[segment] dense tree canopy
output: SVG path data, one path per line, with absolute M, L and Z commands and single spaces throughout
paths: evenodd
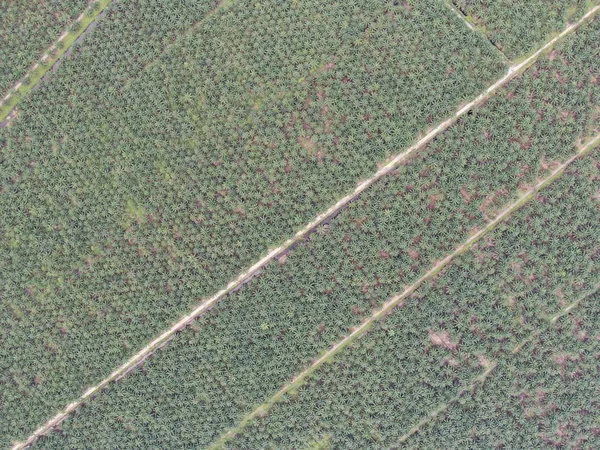
M 468 393 L 438 418 L 407 442 L 406 448 L 429 449 L 436 448 L 442 438 L 446 444 L 445 448 L 469 448 L 598 448 L 600 444 L 598 421 L 600 378 L 598 374 L 598 356 L 600 352 L 600 294 L 583 299 L 575 310 L 538 336 L 521 351 L 506 360 L 482 387 Z
M 329 347 L 393 294 L 403 290 L 517 196 L 577 151 L 579 143 L 598 133 L 597 106 L 598 88 L 594 75 L 598 62 L 598 22 L 576 34 L 433 142 L 425 150 L 380 182 L 285 257 L 267 267 L 262 275 L 226 299 L 182 333 L 132 375 L 120 381 L 61 426 L 61 432 L 42 443 L 49 448 L 108 447 L 127 444 L 132 447 L 205 446 L 276 391 L 321 352 Z M 598 280 L 598 223 L 596 153 L 577 164 L 530 205 L 429 284 L 334 363 L 320 370 L 289 404 L 279 407 L 231 445 L 235 448 L 286 448 L 327 440 L 333 448 L 367 448 L 378 443 L 385 449 L 432 408 L 456 394 L 458 387 L 469 384 L 490 362 L 502 358 L 565 305 L 560 303 L 587 293 Z
M 51 0 L 41 1 L 19 0 L 0 1 L 0 101 L 6 92 L 19 80 L 53 42 L 57 40 L 59 36 L 83 11 L 86 5 L 86 0 Z
M 263 418 L 259 418 L 225 448 L 235 449 L 285 449 L 306 448 L 309 442 L 330 435 L 330 449 L 396 448 L 436 449 L 442 443 L 453 448 L 505 448 L 543 448 L 553 441 L 575 443 L 579 437 L 587 449 L 590 442 L 599 442 L 593 428 L 597 422 L 597 365 L 599 304 L 597 297 L 586 298 L 588 318 L 571 332 L 571 326 L 566 330 L 569 349 L 557 347 L 542 334 L 536 347 L 527 350 L 514 361 L 514 350 L 546 328 L 550 319 L 576 301 L 597 289 L 600 279 L 600 201 L 593 201 L 600 173 L 597 153 L 576 164 L 557 182 L 542 192 L 534 203 L 528 205 L 414 295 L 365 336 L 312 375 L 307 382 Z M 439 434 L 433 426 L 427 445 L 412 442 L 410 438 L 401 446 L 399 441 L 415 425 L 470 386 L 493 363 L 500 367 L 491 374 L 492 383 L 479 394 L 477 382 L 473 402 L 452 415 Z M 515 397 L 524 392 L 528 395 L 526 412 L 520 408 Z M 453 420 L 458 421 L 459 431 L 443 432 L 453 428 Z M 565 387 L 559 377 L 562 370 L 562 377 L 573 381 Z M 461 405 L 469 398 L 467 393 L 457 403 Z M 88 416 L 79 423 L 90 427 Z M 539 392 L 534 390 L 537 383 L 543 384 Z M 110 412 L 120 408 L 111 404 Z M 485 414 L 497 410 L 491 417 Z
M 461 103 L 480 93 L 506 70 L 496 50 L 436 0 L 400 2 L 302 1 L 175 2 L 174 1 L 114 1 L 96 27 L 36 91 L 19 104 L 17 121 L 0 132 L 0 237 L 0 272 L 7 274 L 0 287 L 0 296 L 7 306 L 1 310 L 0 415 L 0 444 L 27 434 L 58 409 L 104 377 L 168 325 L 191 310 L 199 301 L 221 289 L 238 273 L 353 188 L 360 178 L 374 174 L 380 161 L 417 140 L 418 134 L 455 111 Z
M 580 18 L 592 4 L 598 4 L 597 0 L 528 0 L 524 1 L 516 0 L 452 0 L 455 5 L 466 15 L 468 20 L 473 23 L 488 35 L 491 41 L 511 59 L 517 58 L 535 50 L 552 35 L 563 30 L 567 24 Z

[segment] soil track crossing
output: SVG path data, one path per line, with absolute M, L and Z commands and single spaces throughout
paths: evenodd
M 499 365 L 495 361 L 481 374 L 477 377 L 468 385 L 460 389 L 456 395 L 427 414 L 405 434 L 397 441 L 401 444 L 405 442 L 416 433 L 424 426 L 433 421 L 441 414 L 461 399 L 463 394 L 473 389 L 478 384 L 484 383 L 487 378 L 495 369 Z M 596 293 L 600 288 L 600 283 L 593 288 L 591 292 L 585 294 L 576 300 L 568 306 L 560 311 L 549 323 L 554 324 L 557 319 L 566 315 L 580 304 Z M 541 334 L 542 330 L 538 329 L 512 350 L 510 356 L 519 352 L 529 343 L 534 339 Z

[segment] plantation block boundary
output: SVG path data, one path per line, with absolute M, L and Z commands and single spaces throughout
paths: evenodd
M 190 36 L 195 29 L 202 25 L 202 24 L 220 11 L 228 8 L 233 4 L 235 0 L 221 0 L 199 20 L 194 23 L 182 32 L 173 42 L 166 44 L 161 53 L 154 58 L 144 66 L 136 76 L 136 79 L 151 68 L 156 66 L 159 59 L 169 52 L 170 49 L 178 43 L 180 39 Z M 129 79 L 120 89 L 122 90 L 124 87 L 131 83 L 133 79 Z
M 164 345 L 175 335 L 228 294 L 238 289 L 260 273 L 261 269 L 273 260 L 283 255 L 310 235 L 318 226 L 337 215 L 379 179 L 389 174 L 401 163 L 446 130 L 471 109 L 484 103 L 502 87 L 533 64 L 557 43 L 575 31 L 582 25 L 593 18 L 600 9 L 599 5 L 591 9 L 578 21 L 570 25 L 522 62 L 511 66 L 505 75 L 472 101 L 463 106 L 451 117 L 441 123 L 405 151 L 387 160 L 373 176 L 359 183 L 353 192 L 341 199 L 280 246 L 272 250 L 220 291 L 203 302 L 188 315 L 184 317 L 143 348 L 98 384 L 88 389 L 77 399 L 66 406 L 63 410 L 34 432 L 28 439 L 13 446 L 13 450 L 23 449 L 31 445 L 41 436 L 60 424 L 68 415 L 111 383 L 121 378 L 140 364 L 155 351 Z M 567 166 L 600 143 L 600 135 L 580 151 L 516 201 L 491 222 L 428 272 L 404 292 L 388 301 L 381 310 L 365 322 L 350 335 L 337 344 L 320 358 L 305 372 L 295 379 L 298 383 L 316 368 L 314 364 L 321 365 L 324 361 L 342 348 L 359 335 L 365 332 L 370 324 L 384 315 L 406 296 L 411 294 L 423 282 L 436 274 L 456 256 L 465 251 L 491 229 L 528 201 L 539 190 L 559 176 Z M 99 0 L 104 9 L 112 0 Z M 275 397 L 280 398 L 291 386 L 285 392 L 281 391 Z M 245 419 L 245 423 L 254 416 Z
M 308 367 L 294 378 L 267 401 L 243 418 L 239 425 L 226 433 L 213 444 L 210 448 L 215 450 L 224 448 L 224 444 L 245 428 L 252 420 L 264 414 L 274 405 L 283 400 L 284 395 L 292 389 L 300 387 L 306 378 L 316 371 L 322 365 L 351 344 L 358 338 L 366 333 L 374 323 L 382 319 L 396 307 L 402 303 L 422 285 L 439 273 L 457 257 L 467 252 L 473 245 L 507 219 L 514 213 L 534 198 L 536 194 L 561 176 L 570 165 L 600 145 L 600 135 L 597 135 L 577 152 L 534 186 L 521 195 L 517 200 L 506 207 L 491 221 L 452 252 L 436 264 L 420 278 L 402 292 L 392 297 L 376 312 L 367 319 L 351 333 L 335 344 Z M 562 314 L 567 313 L 577 305 L 580 299 L 567 307 L 549 322 L 554 323 Z M 479 378 L 487 376 L 493 369 L 493 365 L 485 371 Z M 515 348 L 519 348 L 524 344 L 521 344 Z
M 501 55 L 505 62 L 509 63 L 513 62 L 501 49 L 494 45 L 490 40 L 489 36 L 484 33 L 478 28 L 473 25 L 462 12 L 457 7 L 452 0 L 444 0 L 444 4 L 473 32 L 480 35 L 487 43 L 493 47 L 495 51 Z
M 4 122 L 7 117 L 9 121 L 13 117 L 12 112 L 19 102 L 41 81 L 44 76 L 52 67 L 72 46 L 76 41 L 98 17 L 101 12 L 113 1 L 111 0 L 93 0 L 74 22 L 63 32 L 57 40 L 49 46 L 41 57 L 13 87 L 8 90 L 6 94 L 0 101 L 0 128 L 9 122 Z

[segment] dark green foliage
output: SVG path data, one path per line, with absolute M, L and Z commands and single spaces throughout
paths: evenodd
M 117 2 L 107 8 L 106 16 L 38 90 L 20 105 L 19 119 L 0 133 L 0 207 L 2 211 L 0 270 L 8 275 L 0 287 L 1 367 L 0 416 L 0 434 L 6 442 L 29 433 L 60 407 L 109 374 L 112 369 L 207 296 L 219 290 L 240 271 L 354 187 L 359 178 L 373 174 L 379 161 L 416 140 L 418 134 L 455 110 L 460 103 L 483 90 L 504 71 L 492 47 L 471 32 L 441 4 L 432 0 L 407 2 L 270 2 L 235 1 L 215 10 L 213 1 L 182 7 L 183 2 Z M 309 359 L 316 347 L 310 342 L 304 355 L 294 359 Z M 339 336 L 340 331 L 331 331 L 326 343 Z
M 405 448 L 422 449 L 436 449 L 444 441 L 444 448 L 462 449 L 467 448 L 571 448 L 592 449 L 600 447 L 600 430 L 598 421 L 600 408 L 600 377 L 598 371 L 598 358 L 600 354 L 600 294 L 584 299 L 574 312 L 562 318 L 550 329 L 544 332 L 515 355 L 508 358 L 495 370 L 493 375 L 481 388 L 468 393 L 438 418 L 406 442 Z
M 345 211 L 290 253 L 285 262 L 271 264 L 260 277 L 229 297 L 185 331 L 133 376 L 127 377 L 85 407 L 78 416 L 64 424 L 62 432 L 45 443 L 53 448 L 77 448 L 83 444 L 109 448 L 117 443 L 143 447 L 180 445 L 186 447 L 204 446 L 270 396 L 321 351 L 328 348 L 392 294 L 401 291 L 465 239 L 473 227 L 481 227 L 502 205 L 515 199 L 516 192 L 548 173 L 552 161 L 563 160 L 575 151 L 573 143 L 594 131 L 596 88 L 591 77 L 563 84 L 556 82 L 556 74 L 565 70 L 567 60 L 573 77 L 593 59 L 594 25 L 566 42 L 559 50 L 567 59 L 544 60 L 499 93 L 497 97 L 452 128 L 394 174 L 380 181 Z M 597 249 L 598 213 L 593 204 L 578 205 L 595 194 L 593 157 L 554 188 L 552 199 L 545 193 L 515 220 L 497 230 L 495 239 L 483 243 L 458 265 L 451 268 L 373 332 L 398 345 L 394 354 L 407 356 L 402 368 L 380 355 L 376 347 L 360 347 L 369 359 L 354 358 L 359 372 L 386 373 L 386 384 L 406 385 L 405 398 L 409 398 L 410 385 L 432 397 L 409 402 L 415 406 L 402 423 L 407 428 L 437 402 L 453 396 L 461 383 L 468 383 L 481 369 L 480 353 L 492 360 L 505 354 L 557 308 L 553 292 L 559 285 L 567 298 L 586 291 L 598 275 L 596 262 L 589 257 Z M 452 358 L 452 351 L 433 346 L 424 358 L 422 345 L 430 339 L 429 329 L 441 331 L 456 311 L 457 319 L 452 324 L 460 341 L 460 367 L 435 365 L 444 357 Z M 420 370 L 438 374 L 434 385 L 422 385 L 420 378 L 398 380 L 398 373 Z M 303 443 L 318 442 L 332 430 L 317 424 L 307 435 L 289 435 Z M 387 443 L 406 431 L 399 422 L 376 434 Z M 380 398 L 380 419 L 398 420 L 396 413 L 388 413 L 383 406 L 391 397 Z M 320 392 L 347 388 L 347 384 L 336 386 L 334 371 Z M 577 108 L 579 121 L 563 120 L 562 111 Z M 345 416 L 331 395 L 332 408 L 327 414 Z M 346 396 L 350 404 L 367 402 Z M 365 383 L 367 393 L 380 390 Z M 541 265 L 541 277 L 530 279 Z M 576 229 L 578 240 L 566 239 Z M 486 338 L 472 332 L 477 325 Z M 368 422 L 352 424 L 368 430 Z M 530 258 L 522 253 L 521 247 L 529 249 Z M 376 370 L 367 368 L 370 363 L 379 364 Z M 475 314 L 476 325 L 469 324 Z
M 581 0 L 452 0 L 455 5 L 477 26 L 488 35 L 492 43 L 505 53 L 509 58 L 513 59 L 536 50 L 553 34 L 560 32 L 571 22 L 581 18 L 586 11 L 598 1 Z
M 69 24 L 77 18 L 83 11 L 87 4 L 86 0 L 49 0 L 43 1 L 21 0 L 9 0 L 0 2 L 0 101 L 4 96 L 5 92 L 13 86 L 42 55 L 45 50 L 59 37 Z

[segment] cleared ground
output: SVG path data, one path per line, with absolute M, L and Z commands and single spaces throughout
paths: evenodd
M 442 438 L 448 439 L 447 448 L 483 447 L 488 448 L 501 446 L 513 448 L 598 448 L 600 444 L 597 412 L 600 407 L 597 394 L 600 390 L 598 371 L 598 355 L 600 351 L 600 295 L 596 294 L 586 298 L 571 312 L 563 317 L 499 366 L 484 384 L 466 393 L 460 399 L 408 441 L 406 447 L 416 449 L 435 448 Z

